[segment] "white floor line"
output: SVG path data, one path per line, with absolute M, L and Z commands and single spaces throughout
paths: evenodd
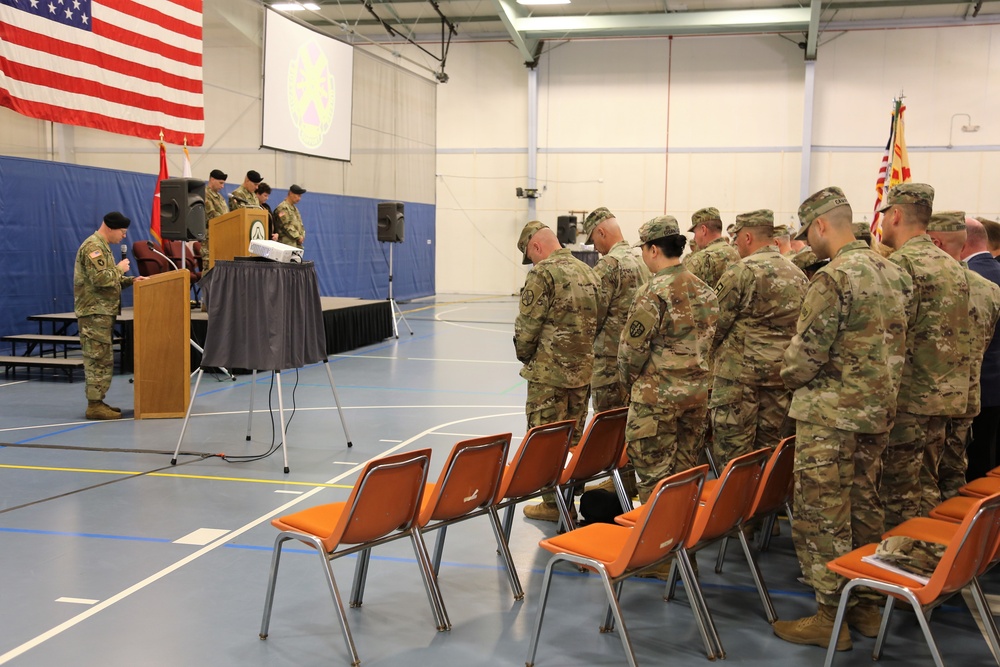
M 354 466 L 358 464 L 356 461 L 352 462 L 342 461 L 333 461 L 332 463 L 336 465 L 341 465 Z M 402 442 L 400 441 L 394 441 L 397 442 Z
M 401 440 L 393 439 L 380 439 L 379 442 L 388 443 L 397 443 L 402 442 Z
M 91 605 L 95 604 L 99 602 L 99 600 L 93 599 L 88 599 L 69 597 L 60 597 L 55 600 L 55 602 L 69 603 L 76 604 L 87 605 Z
M 172 542 L 175 544 L 182 544 L 200 546 L 204 546 L 228 533 L 230 530 L 224 529 L 200 528 Z
M 0 388 L 10 386 L 21 384 L 28 382 L 29 381 L 15 381 L 11 382 L 0 384 Z
M 277 493 L 293 495 L 300 495 L 304 492 L 300 491 L 295 491 L 289 490 L 279 489 L 274 491 L 274 493 Z
M 324 487 L 316 487 L 252 521 L 142 580 L 100 603 L 10 650 L 0 656 L 0 666 L 5 664 L 47 641 L 121 601 L 218 548 L 276 516 L 281 515 L 291 508 L 323 490 Z M 518 412 L 476 416 L 447 422 L 425 430 L 369 460 L 396 452 L 440 428 L 476 420 L 519 415 L 524 413 Z M 327 481 L 326 484 L 335 484 L 363 468 L 367 460 L 351 469 Z

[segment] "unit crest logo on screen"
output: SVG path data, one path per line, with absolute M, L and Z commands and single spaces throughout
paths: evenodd
M 298 136 L 303 145 L 311 149 L 319 148 L 330 129 L 334 117 L 336 96 L 336 84 L 325 55 L 314 40 L 310 40 L 299 47 L 296 56 L 289 65 L 288 80 L 288 96 L 289 112 L 298 131 Z

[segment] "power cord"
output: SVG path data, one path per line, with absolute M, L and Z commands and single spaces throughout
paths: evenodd
M 268 458 L 278 450 L 281 443 L 276 438 L 275 415 L 272 401 L 275 382 L 275 373 L 272 372 L 268 396 L 268 403 L 271 426 L 271 442 L 266 452 L 252 455 L 229 455 L 223 454 L 219 455 L 221 459 L 229 463 L 246 463 L 258 461 Z M 286 435 L 296 413 L 296 392 L 299 382 L 299 369 L 295 369 L 296 377 L 292 393 L 292 410 L 285 428 Z

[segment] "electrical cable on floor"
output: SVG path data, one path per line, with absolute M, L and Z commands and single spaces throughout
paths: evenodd
M 278 450 L 281 444 L 276 438 L 275 420 L 274 410 L 272 402 L 275 375 L 272 371 L 268 397 L 268 403 L 271 426 L 271 442 L 266 452 L 262 454 L 250 455 L 227 455 L 223 454 L 219 457 L 228 463 L 246 463 L 258 461 L 268 458 Z M 296 379 L 293 387 L 292 396 L 292 410 L 287 423 L 285 425 L 285 430 L 286 434 L 291 423 L 296 413 L 296 404 L 295 395 L 299 382 L 299 369 L 295 369 Z
M 171 464 L 146 471 L 127 475 L 119 478 L 73 490 L 19 505 L 6 508 L 0 510 L 0 515 L 5 513 L 73 495 L 87 491 L 103 487 L 170 469 L 178 467 Z M 177 465 L 184 465 L 207 458 L 218 456 L 214 454 L 204 454 L 197 458 L 191 459 Z M 135 450 L 101 450 L 104 451 L 137 451 Z M 172 455 L 174 452 L 163 452 Z

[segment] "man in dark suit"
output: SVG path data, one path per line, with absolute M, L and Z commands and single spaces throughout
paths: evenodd
M 1000 424 L 1000 336 L 995 333 L 983 357 L 981 376 L 981 411 L 972 424 L 973 439 L 967 450 L 968 460 L 967 480 L 971 480 L 984 475 L 998 464 L 997 445 L 997 435 Z M 966 217 L 967 239 L 960 255 L 970 270 L 1000 286 L 1000 266 L 990 253 L 987 242 L 987 233 L 982 223 L 975 218 Z

